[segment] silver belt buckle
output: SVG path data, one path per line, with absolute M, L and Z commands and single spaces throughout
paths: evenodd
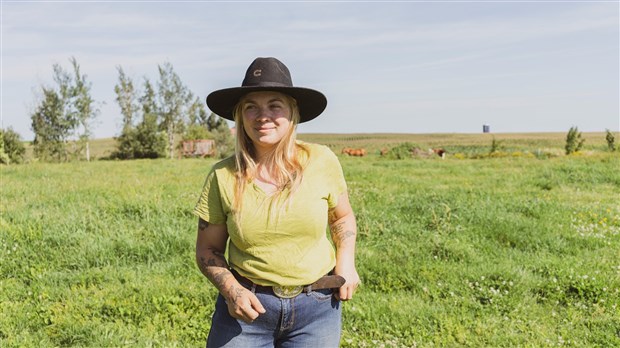
M 303 290 L 303 286 L 273 286 L 272 288 L 275 295 L 281 298 L 287 299 L 295 297 L 300 294 Z

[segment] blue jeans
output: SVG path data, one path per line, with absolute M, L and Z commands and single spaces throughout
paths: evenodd
M 249 324 L 230 316 L 223 297 L 219 294 L 212 319 L 212 324 L 207 341 L 207 347 L 326 347 L 338 347 L 341 334 L 341 303 L 332 296 L 332 289 L 310 291 L 309 293 L 303 292 L 294 298 L 284 299 L 275 296 L 270 290 L 256 291 L 256 295 L 266 311 L 253 322 Z

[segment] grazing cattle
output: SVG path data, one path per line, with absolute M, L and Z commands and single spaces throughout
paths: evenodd
M 382 150 L 381 148 L 380 155 L 383 156 L 384 156 L 388 154 L 389 150 L 390 149 L 384 148 Z
M 342 153 L 351 156 L 355 156 L 362 157 L 366 155 L 367 154 L 366 150 L 362 148 L 358 149 L 348 148 L 343 148 Z
M 433 152 L 443 159 L 445 159 L 446 151 L 442 148 L 436 148 L 432 150 L 434 151 Z

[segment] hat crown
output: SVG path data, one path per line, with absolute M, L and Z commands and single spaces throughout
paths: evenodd
M 293 85 L 290 73 L 287 67 L 277 59 L 272 57 L 264 58 L 259 57 L 254 60 L 247 70 L 245 77 L 242 83 L 242 87 L 272 86 L 277 87 L 292 87 Z

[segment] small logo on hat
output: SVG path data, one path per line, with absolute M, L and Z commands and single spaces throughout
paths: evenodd
M 258 69 L 253 72 L 253 76 L 258 77 L 262 75 L 262 70 L 260 69 Z

